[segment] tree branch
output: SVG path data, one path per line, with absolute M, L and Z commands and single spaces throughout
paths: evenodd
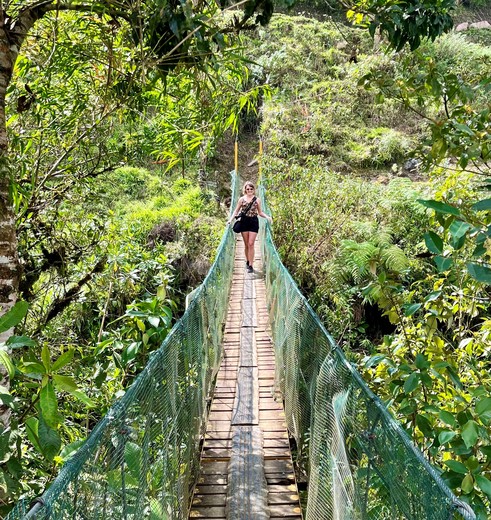
M 102 271 L 108 258 L 102 257 L 95 265 L 92 270 L 88 273 L 68 290 L 65 295 L 56 300 L 42 322 L 44 323 L 39 324 L 35 331 L 34 330 L 33 335 L 39 334 L 46 324 L 54 318 L 70 305 L 75 298 L 79 295 L 83 288 L 93 277 L 97 273 Z

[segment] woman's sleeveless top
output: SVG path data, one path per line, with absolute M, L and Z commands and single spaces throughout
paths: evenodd
M 258 205 L 257 198 L 251 206 L 246 215 L 248 217 L 253 217 L 258 216 Z M 249 206 L 250 202 L 251 201 L 247 202 L 244 198 L 242 198 L 241 211 L 242 213 Z

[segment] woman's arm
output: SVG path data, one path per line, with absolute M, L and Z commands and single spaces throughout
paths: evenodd
M 240 197 L 238 201 L 237 205 L 233 213 L 227 222 L 227 225 L 229 225 L 239 212 L 240 206 L 241 208 L 242 197 Z
M 257 199 L 257 205 L 258 215 L 262 217 L 267 219 L 271 224 L 272 222 L 272 218 L 268 215 L 263 212 L 261 206 L 259 199 Z

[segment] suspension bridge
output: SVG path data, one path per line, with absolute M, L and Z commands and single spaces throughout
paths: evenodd
M 189 305 L 160 348 L 122 398 L 116 402 L 42 496 L 20 501 L 6 520 L 28 519 L 125 520 L 186 520 L 190 518 L 244 520 L 280 519 L 331 520 L 471 520 L 476 517 L 468 505 L 456 498 L 345 357 L 309 305 L 282 264 L 272 240 L 271 229 L 261 223 L 254 273 L 246 273 L 241 242 L 227 227 L 214 262 L 203 284 L 189 297 Z M 237 178 L 234 174 L 232 209 L 238 196 Z

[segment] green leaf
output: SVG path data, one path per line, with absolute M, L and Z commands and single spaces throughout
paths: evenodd
M 415 364 L 418 369 L 421 370 L 429 367 L 430 365 L 425 355 L 419 352 L 416 356 L 415 360 Z
M 141 470 L 142 452 L 141 447 L 136 444 L 128 441 L 125 445 L 125 452 L 124 454 L 126 463 L 130 472 L 135 478 L 135 479 L 139 479 Z
M 72 391 L 71 394 L 89 407 L 91 408 L 95 407 L 95 405 L 94 401 L 89 398 L 84 392 L 80 391 Z
M 23 466 L 17 458 L 13 457 L 11 457 L 7 462 L 7 466 L 8 470 L 12 475 L 15 479 L 20 480 L 24 472 L 24 468 Z
M 0 385 L 0 403 L 10 407 L 13 403 L 14 402 L 14 398 L 10 393 L 8 388 L 2 385 Z
M 73 358 L 74 354 L 74 349 L 69 349 L 59 356 L 55 361 L 52 366 L 52 371 L 55 372 L 57 371 L 68 364 Z
M 487 397 L 480 400 L 479 401 L 476 406 L 475 411 L 484 422 L 491 420 L 491 397 Z
M 487 445 L 489 446 L 480 446 L 479 448 L 482 453 L 489 459 L 491 459 L 491 445 Z
M 412 315 L 420 309 L 422 305 L 421 303 L 416 303 L 412 304 L 405 306 L 404 311 L 405 316 L 410 316 Z
M 437 299 L 441 296 L 442 292 L 443 291 L 439 290 L 431 293 L 427 296 L 425 297 L 424 301 L 427 302 L 435 301 Z
M 452 366 L 448 366 L 447 368 L 447 372 L 454 385 L 459 389 L 461 390 L 463 389 L 463 385 L 461 380 L 459 376 Z
M 143 321 L 139 319 L 136 319 L 136 324 L 138 328 L 141 332 L 144 332 L 146 329 L 145 325 Z
M 149 323 L 155 328 L 158 328 L 160 324 L 160 318 L 157 316 L 149 316 L 148 319 Z
M 67 445 L 61 450 L 60 455 L 60 456 L 63 460 L 65 462 L 73 456 L 85 442 L 85 440 L 81 439 L 79 439 Z
M 125 365 L 126 365 L 135 359 L 143 343 L 139 342 L 133 342 L 123 351 L 122 355 L 122 359 Z
M 76 392 L 78 390 L 78 386 L 75 381 L 72 377 L 53 374 L 53 382 L 55 386 L 58 390 L 63 391 L 70 393 Z
M 487 211 L 491 210 L 491 198 L 490 198 L 479 201 L 472 206 L 473 211 Z
M 418 414 L 416 417 L 416 423 L 421 432 L 427 437 L 429 438 L 433 438 L 434 436 L 434 432 L 431 424 L 427 417 L 423 416 L 425 415 Z
M 464 124 L 455 122 L 454 125 L 457 129 L 469 136 L 474 137 L 474 131 Z
M 438 437 L 438 438 L 440 445 L 443 445 L 452 440 L 456 435 L 456 433 L 452 431 L 446 430 L 442 430 L 444 431 L 441 431 Z
M 26 419 L 25 423 L 27 436 L 37 451 L 41 454 L 44 454 L 39 444 L 38 433 L 38 426 L 39 422 L 37 418 L 33 417 L 29 417 L 31 418 Z
M 466 475 L 462 481 L 461 486 L 462 491 L 467 494 L 472 492 L 474 488 L 474 481 L 473 477 L 470 473 Z
M 17 325 L 26 315 L 28 310 L 28 303 L 24 301 L 19 301 L 7 312 L 2 316 L 0 318 L 0 333 L 2 333 Z
M 451 224 L 449 228 L 449 230 L 452 236 L 457 240 L 464 236 L 471 227 L 471 225 L 466 222 L 463 222 L 458 220 L 454 220 Z
M 454 460 L 447 460 L 443 463 L 451 470 L 457 473 L 463 474 L 467 474 L 468 470 L 466 466 L 462 463 L 458 461 Z
M 445 203 L 433 200 L 429 200 L 417 199 L 417 201 L 424 206 L 434 210 L 439 213 L 445 214 L 449 214 L 457 216 L 461 215 L 460 214 L 460 210 L 455 207 Z
M 439 414 L 439 417 L 441 421 L 451 426 L 457 426 L 458 423 L 453 414 L 445 410 L 441 410 Z
M 452 237 L 449 242 L 450 242 L 450 245 L 456 250 L 460 250 L 464 245 L 466 240 L 465 235 L 458 238 L 456 238 Z
M 166 294 L 166 286 L 162 284 L 158 287 L 156 295 L 158 300 L 163 301 L 165 300 Z
M 61 438 L 57 431 L 49 427 L 43 419 L 39 421 L 38 431 L 39 443 L 41 447 L 43 453 L 48 460 L 52 461 L 59 452 L 61 448 L 62 443 Z
M 465 462 L 466 467 L 472 472 L 479 468 L 479 461 L 476 456 L 473 455 L 469 457 Z
M 477 441 L 479 437 L 479 428 L 477 424 L 474 420 L 469 420 L 463 428 L 461 436 L 467 448 L 473 447 Z
M 13 379 L 15 375 L 15 367 L 9 355 L 6 351 L 1 348 L 0 349 L 0 363 L 4 366 L 7 371 L 9 378 L 9 379 Z
M 481 475 L 477 475 L 475 478 L 477 484 L 482 491 L 490 498 L 491 498 L 491 481 L 487 478 Z
M 483 283 L 487 284 L 491 284 L 491 269 L 485 265 L 469 262 L 467 264 L 467 268 L 470 275 L 476 280 Z
M 45 343 L 42 348 L 41 356 L 42 362 L 45 368 L 48 373 L 50 372 L 51 365 L 51 361 L 49 349 L 48 345 Z
M 435 254 L 439 254 L 443 252 L 443 240 L 435 233 L 431 231 L 425 233 L 424 237 L 426 245 L 429 251 Z
M 437 268 L 439 273 L 442 273 L 446 271 L 450 270 L 453 264 L 453 259 L 449 257 L 447 257 L 437 256 L 433 259 Z
M 13 349 L 17 348 L 28 347 L 32 347 L 37 345 L 36 341 L 28 337 L 24 336 L 12 336 L 7 340 L 6 345 Z
M 48 381 L 48 383 L 41 389 L 40 396 L 40 405 L 43 416 L 46 423 L 49 427 L 54 428 L 58 426 L 59 422 L 59 418 L 57 401 L 54 389 L 52 383 Z
M 386 359 L 386 355 L 382 354 L 375 354 L 367 359 L 365 363 L 365 367 L 369 368 L 375 366 L 376 366 Z
M 19 365 L 18 364 L 18 369 L 23 373 L 27 375 L 42 375 L 46 374 L 46 371 L 43 365 L 37 362 L 25 362 Z
M 406 394 L 410 393 L 417 388 L 417 387 L 419 383 L 419 374 L 417 373 L 412 373 L 406 380 L 404 384 L 404 390 Z

